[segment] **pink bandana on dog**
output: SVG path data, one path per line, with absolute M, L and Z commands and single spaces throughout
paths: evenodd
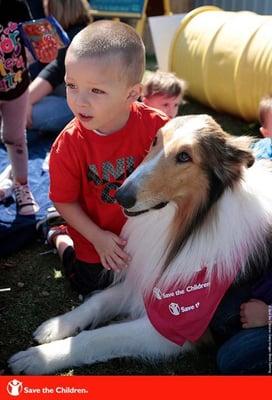
M 151 323 L 158 332 L 169 340 L 179 345 L 183 345 L 185 341 L 190 341 L 194 342 L 201 337 L 207 328 L 220 301 L 232 283 L 236 275 L 224 279 L 219 281 L 215 274 L 211 279 L 206 277 L 206 267 L 200 271 L 196 273 L 189 284 L 183 286 L 179 285 L 179 287 L 174 286 L 164 291 L 158 287 L 154 287 L 152 294 L 144 300 L 147 313 Z

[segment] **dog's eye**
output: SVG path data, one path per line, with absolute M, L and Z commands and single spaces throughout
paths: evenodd
M 157 140 L 158 140 L 157 136 L 153 139 L 152 146 L 153 147 L 157 144 Z
M 176 157 L 176 161 L 179 163 L 184 163 L 190 161 L 191 161 L 191 157 L 185 152 L 181 152 L 177 154 Z

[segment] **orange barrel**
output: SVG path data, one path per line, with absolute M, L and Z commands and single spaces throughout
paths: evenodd
M 219 111 L 233 114 L 241 117 L 248 121 L 258 120 L 258 109 L 260 98 L 265 95 L 272 93 L 272 16 L 265 16 L 246 11 L 236 12 L 228 12 L 214 6 L 203 6 L 193 10 L 184 17 L 173 39 L 169 55 L 169 70 L 188 82 L 188 92 L 195 99 Z

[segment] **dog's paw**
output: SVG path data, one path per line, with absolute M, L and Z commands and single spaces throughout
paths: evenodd
M 40 375 L 49 373 L 50 371 L 47 370 L 46 360 L 44 358 L 42 352 L 38 351 L 40 346 L 36 347 L 31 347 L 25 351 L 22 351 L 15 354 L 8 360 L 8 365 L 12 372 L 17 375 L 21 374 L 34 375 Z
M 58 341 L 33 347 L 15 354 L 9 359 L 8 364 L 13 373 L 16 374 L 40 375 L 49 374 L 73 365 L 75 364 L 71 350 L 72 345 L 70 337 L 67 339 Z
M 40 344 L 47 343 L 57 340 L 65 338 L 73 335 L 77 330 L 65 316 L 60 316 L 48 320 L 41 324 L 33 334 L 33 338 Z

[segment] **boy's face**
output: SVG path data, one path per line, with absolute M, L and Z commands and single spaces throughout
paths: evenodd
M 143 99 L 144 103 L 149 106 L 160 110 L 164 112 L 169 118 L 173 118 L 177 115 L 179 106 L 181 102 L 182 98 L 181 94 L 178 96 L 174 97 L 174 96 L 170 97 L 166 95 L 161 95 L 157 94 L 146 98 L 145 96 Z
M 126 79 L 122 79 L 122 75 L 121 66 L 118 59 L 112 59 L 88 58 L 76 57 L 72 51 L 68 49 L 65 61 L 66 71 L 65 80 L 67 88 L 67 101 L 73 113 L 87 130 L 97 130 L 104 134 L 110 134 L 122 128 L 126 123 L 128 119 L 130 111 L 130 104 L 137 99 L 140 94 L 140 85 L 128 86 Z

